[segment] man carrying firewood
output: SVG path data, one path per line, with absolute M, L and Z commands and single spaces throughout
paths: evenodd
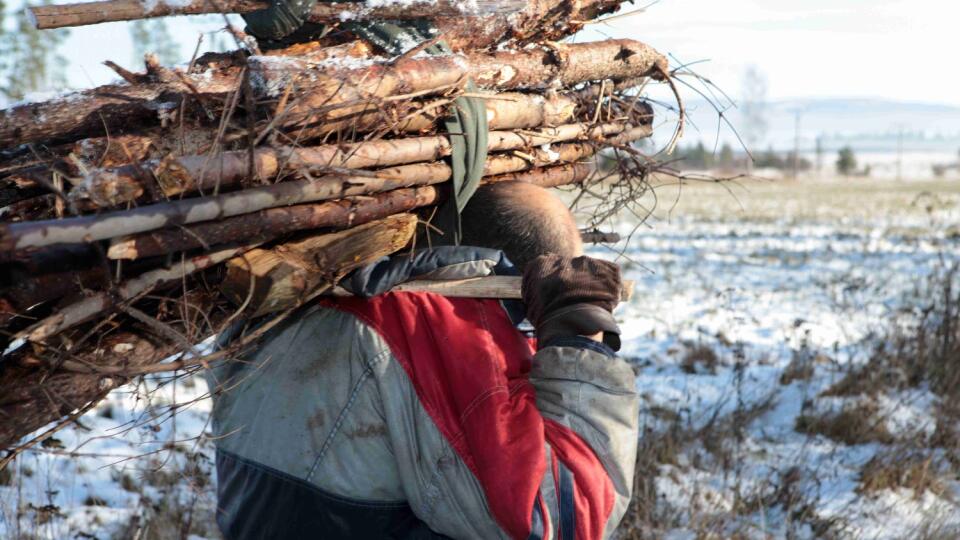
M 308 307 L 268 333 L 255 350 L 212 367 L 208 376 L 214 398 L 213 421 L 217 444 L 219 524 L 226 538 L 533 538 L 590 539 L 607 537 L 617 526 L 630 500 L 638 432 L 638 402 L 631 367 L 616 356 L 620 334 L 611 312 L 619 300 L 620 278 L 616 265 L 584 256 L 576 225 L 567 208 L 545 189 L 524 183 L 506 182 L 481 187 L 462 212 L 462 246 L 437 247 L 384 259 L 349 276 L 342 285 L 355 296 L 328 298 Z M 388 292 L 394 285 L 413 278 L 439 280 L 523 273 L 522 302 L 446 297 L 431 293 Z M 254 322 L 234 334 L 252 330 Z

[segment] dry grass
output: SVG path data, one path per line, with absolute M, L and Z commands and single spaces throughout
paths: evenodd
M 123 488 L 140 494 L 140 505 L 125 526 L 114 535 L 115 539 L 137 538 L 143 540 L 157 540 L 184 539 L 195 536 L 207 538 L 219 538 L 220 534 L 215 521 L 215 504 L 205 499 L 211 479 L 211 463 L 202 453 L 183 450 L 185 461 L 180 467 L 162 466 L 161 462 L 152 460 L 136 482 L 127 475 L 121 480 Z
M 715 414 L 701 427 L 694 427 L 688 424 L 678 412 L 659 409 L 648 412 L 665 423 L 665 428 L 655 431 L 651 430 L 641 436 L 635 470 L 633 498 L 615 537 L 621 540 L 650 540 L 662 538 L 666 531 L 681 526 L 683 520 L 689 520 L 683 527 L 696 532 L 696 539 L 750 538 L 738 530 L 743 524 L 737 523 L 737 518 L 749 511 L 744 507 L 729 515 L 721 514 L 702 508 L 673 508 L 663 502 L 657 488 L 657 480 L 664 466 L 706 468 L 730 470 L 741 457 L 736 452 L 736 442 L 742 440 L 747 427 L 774 407 L 776 395 L 772 392 L 763 399 L 740 407 L 726 415 Z M 716 353 L 706 347 L 698 347 L 692 351 L 697 358 L 717 358 Z M 682 455 L 693 457 L 689 465 L 683 464 Z
M 881 451 L 865 464 L 861 471 L 857 492 L 861 494 L 875 494 L 879 491 L 905 489 L 912 490 L 916 499 L 928 491 L 938 496 L 949 496 L 948 488 L 943 479 L 949 472 L 949 466 L 942 456 L 928 450 L 900 448 Z
M 912 182 L 804 178 L 800 181 L 782 180 L 746 179 L 722 185 L 698 182 L 686 182 L 680 189 L 674 180 L 665 179 L 656 192 L 662 204 L 654 213 L 656 217 L 666 219 L 669 215 L 713 219 L 777 222 L 784 220 L 803 222 L 826 220 L 833 222 L 844 220 L 849 222 L 872 221 L 888 216 L 914 216 L 921 217 L 957 209 L 960 205 L 960 182 L 947 180 Z M 897 232 L 910 236 L 930 234 L 928 227 L 899 227 Z M 945 223 L 947 235 L 960 230 L 960 225 L 949 221 Z

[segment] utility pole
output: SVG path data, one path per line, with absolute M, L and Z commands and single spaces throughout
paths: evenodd
M 817 136 L 816 141 L 815 153 L 816 155 L 816 172 L 818 177 L 822 175 L 824 150 L 823 145 L 823 135 L 821 134 Z
M 799 167 L 800 132 L 801 118 L 801 110 L 797 109 L 795 112 L 795 129 L 794 148 L 792 168 L 792 177 L 795 181 L 798 177 Z
M 901 123 L 898 127 L 898 134 L 897 157 L 897 171 L 896 178 L 898 182 L 902 181 L 902 173 L 903 151 L 904 127 Z

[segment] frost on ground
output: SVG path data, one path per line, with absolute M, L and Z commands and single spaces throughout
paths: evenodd
M 633 233 L 625 251 L 594 247 L 593 254 L 616 259 L 638 283 L 633 301 L 617 311 L 625 334 L 623 354 L 633 362 L 642 399 L 642 435 L 634 503 L 619 533 L 622 538 L 955 538 L 960 536 L 960 510 L 957 506 L 960 435 L 960 381 L 956 340 L 944 360 L 936 350 L 949 297 L 957 301 L 960 282 L 948 274 L 960 257 L 960 182 L 902 185 L 857 180 L 828 183 L 753 182 L 731 188 L 735 197 L 719 186 L 686 185 L 677 205 L 675 188 L 663 188 L 654 217 Z M 211 441 L 203 438 L 209 406 L 202 380 L 154 377 L 118 391 L 49 444 L 25 454 L 0 475 L 0 538 L 217 538 Z M 635 224 L 624 222 L 620 232 L 628 235 Z

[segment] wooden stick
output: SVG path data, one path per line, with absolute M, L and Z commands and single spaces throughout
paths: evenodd
M 36 29 L 50 29 L 169 16 L 232 13 L 240 14 L 253 12 L 269 7 L 269 2 L 253 0 L 222 0 L 215 2 L 208 0 L 176 1 L 169 4 L 162 0 L 101 0 L 103 1 L 29 7 L 29 11 Z M 473 17 L 516 13 L 527 6 L 524 0 L 474 0 L 470 3 L 445 0 L 423 1 L 410 3 L 400 2 L 369 8 L 365 2 L 318 2 L 307 17 L 307 21 L 319 23 L 339 22 L 349 20 L 393 20 L 447 17 Z
M 155 180 L 167 198 L 188 191 L 230 186 L 248 178 L 250 171 L 250 152 L 246 150 L 224 152 L 212 158 L 207 154 L 172 156 L 113 167 L 96 168 L 88 171 L 82 182 L 71 191 L 70 196 L 74 202 L 85 200 L 102 207 L 114 206 L 139 199 L 147 190 L 143 182 Z M 449 136 L 431 136 L 301 148 L 279 147 L 260 147 L 253 151 L 253 168 L 258 178 L 272 178 L 282 171 L 322 167 L 351 168 L 373 168 L 435 160 L 450 155 Z M 552 98 L 509 93 L 496 95 L 507 99 L 487 100 L 487 113 L 491 129 L 525 129 L 559 125 L 569 120 L 576 106 L 571 99 L 559 96 Z M 524 147 L 524 138 L 532 146 L 551 142 L 548 137 L 555 134 L 557 142 L 606 133 L 613 134 L 621 132 L 602 126 L 593 131 L 585 126 L 578 129 L 577 124 L 544 131 L 543 137 L 524 136 L 517 140 L 517 135 L 508 131 L 493 131 L 490 135 L 489 152 Z M 416 126 L 418 131 L 425 126 Z
M 449 297 L 504 299 L 522 299 L 521 289 L 522 277 L 518 276 L 487 276 L 485 277 L 457 280 L 416 280 L 400 284 L 393 288 L 392 292 L 427 292 Z M 636 282 L 626 279 L 622 283 L 620 302 L 628 302 L 632 298 Z

